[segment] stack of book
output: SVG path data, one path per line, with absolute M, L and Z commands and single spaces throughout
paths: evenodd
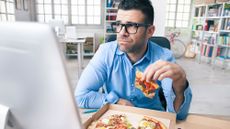
M 202 44 L 201 49 L 201 55 L 204 56 L 208 57 L 212 57 L 213 50 L 213 46 L 211 46 L 207 44 Z

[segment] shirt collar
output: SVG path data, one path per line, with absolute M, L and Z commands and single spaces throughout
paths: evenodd
M 140 61 L 145 59 L 146 58 L 148 60 L 152 59 L 151 58 L 151 48 L 149 47 L 151 47 L 150 43 L 152 42 L 148 41 L 147 44 L 147 50 L 143 57 L 140 59 Z M 117 44 L 117 48 L 116 53 L 118 55 L 122 55 L 126 53 L 122 51 L 119 49 L 118 42 Z M 139 61 L 138 60 L 138 62 L 139 62 Z

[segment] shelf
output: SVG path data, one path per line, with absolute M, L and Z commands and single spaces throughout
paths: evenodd
M 230 61 L 230 58 L 226 58 L 218 56 L 217 55 L 216 59 L 224 61 Z
M 117 10 L 119 8 L 110 7 L 106 7 L 106 10 Z
M 225 7 L 226 3 L 230 4 L 230 2 L 220 2 L 222 3 L 217 3 L 196 5 L 194 6 L 193 23 L 192 28 L 193 26 L 192 35 L 195 38 L 191 41 L 193 41 L 195 47 L 194 49 L 200 50 L 200 54 L 199 62 L 200 60 L 201 62 L 201 57 L 206 57 L 202 59 L 208 59 L 208 60 L 213 66 L 215 63 L 215 59 L 218 59 L 216 58 L 223 60 L 220 62 L 225 63 L 225 60 L 226 60 L 230 61 L 230 44 L 226 43 L 230 42 L 230 16 L 229 5 Z M 201 30 L 194 30 L 198 28 L 198 27 L 203 29 Z M 214 55 L 220 55 L 223 57 L 217 57 Z M 229 57 L 226 59 L 224 59 L 224 57 Z M 197 26 L 201 24 L 201 27 Z M 200 40 L 202 41 L 198 41 L 198 39 Z
M 106 16 L 116 16 L 118 14 L 116 13 L 106 13 Z
M 204 4 L 199 4 L 195 5 L 196 8 L 204 6 L 207 6 Z
M 93 53 L 84 53 L 83 56 L 93 56 L 95 54 Z M 67 54 L 65 55 L 69 57 L 73 56 L 77 56 L 79 54 Z
M 116 20 L 106 20 L 106 23 L 109 23 L 116 22 Z
M 193 42 L 199 43 L 199 44 L 203 42 L 202 40 L 192 39 Z
M 112 38 L 110 37 L 114 37 L 112 36 L 117 34 L 115 33 L 113 33 L 111 26 L 112 23 L 115 22 L 116 22 L 116 18 L 118 9 L 118 6 L 120 2 L 120 0 L 105 0 L 105 10 L 104 15 L 105 13 L 104 26 L 104 41 L 107 41 L 105 40 Z
M 206 17 L 206 19 L 217 19 L 217 20 L 222 18 L 220 16 L 216 16 L 214 17 Z
M 215 44 L 202 43 L 202 45 L 213 46 L 215 46 Z
M 204 31 L 205 33 L 218 34 L 220 32 L 208 31 Z
M 198 32 L 203 32 L 203 30 L 193 30 L 191 31 Z
M 230 45 L 218 44 L 217 45 L 221 47 L 225 47 L 230 48 Z
M 116 33 L 107 33 L 104 35 L 116 35 Z
M 230 33 L 230 30 L 220 30 L 220 32 Z
M 222 16 L 222 18 L 230 18 L 230 16 Z
M 194 19 L 205 19 L 205 17 L 194 17 Z

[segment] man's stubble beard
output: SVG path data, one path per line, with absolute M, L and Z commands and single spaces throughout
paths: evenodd
M 145 39 L 147 37 L 145 37 L 139 42 L 143 42 L 141 43 L 140 43 L 133 45 L 129 48 L 123 48 L 119 45 L 121 44 L 118 44 L 119 48 L 122 52 L 128 53 L 137 54 L 143 50 L 141 49 L 144 49 L 146 44 L 148 44 L 144 42 L 146 42 Z

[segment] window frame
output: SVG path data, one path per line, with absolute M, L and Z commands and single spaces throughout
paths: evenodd
M 170 0 L 167 1 L 166 12 L 166 22 L 165 27 L 173 28 L 189 28 L 190 26 L 191 20 L 188 18 L 192 16 L 192 0 L 190 0 L 190 4 L 186 4 L 185 1 L 185 0 L 184 1 L 182 4 L 178 2 L 180 1 L 179 0 L 175 0 L 176 2 L 177 3 L 172 3 L 172 1 Z M 189 5 L 190 9 L 189 8 L 189 12 L 185 12 L 183 8 L 183 11 L 181 12 L 179 12 L 178 6 L 180 5 L 184 5 L 182 6 L 185 7 L 185 5 Z M 176 24 L 178 20 L 182 22 L 184 21 L 188 23 L 186 27 L 181 26 L 179 27 Z M 189 15 L 187 20 L 184 20 L 183 18 L 183 14 L 187 14 L 186 13 Z M 170 10 L 170 6 L 173 5 L 175 5 L 175 12 Z M 178 19 L 177 16 L 180 13 L 182 14 L 182 19 Z M 174 14 L 174 17 L 172 18 L 170 18 L 169 14 L 172 13 Z M 169 27 L 169 21 L 173 21 L 173 25 L 172 26 L 170 25 Z
M 13 0 L 0 0 L 0 1 L 4 2 L 4 5 L 3 5 L 5 9 L 5 12 L 1 12 L 1 5 L 0 8 L 0 21 L 15 21 L 15 1 Z M 10 13 L 8 10 L 7 2 L 8 4 L 12 4 L 13 6 L 13 10 L 14 8 L 13 13 Z M 14 17 L 13 20 L 10 20 L 9 17 L 11 15 Z M 5 17 L 5 19 L 3 20 L 1 15 L 4 15 Z
M 73 0 L 69 0 L 67 1 L 68 3 L 67 2 L 68 10 L 68 15 L 67 13 L 68 19 L 68 23 L 64 24 L 68 26 L 71 25 L 73 25 L 80 29 L 84 29 L 86 27 L 90 28 L 89 27 L 94 29 L 103 28 L 104 24 L 104 16 L 103 9 L 104 11 L 103 1 L 105 0 L 99 0 L 101 1 L 100 4 L 101 11 L 100 16 L 101 14 L 100 20 L 100 24 L 87 24 L 87 2 L 86 0 L 84 1 L 85 3 L 85 24 L 73 24 L 72 21 L 72 15 L 73 17 L 71 10 L 72 12 L 72 8 L 71 1 Z M 51 17 L 54 19 L 56 15 L 55 16 L 54 5 L 55 5 L 54 0 L 51 0 Z M 42 13 L 38 13 L 37 9 L 38 10 L 37 6 L 38 4 L 37 0 L 35 0 L 35 19 L 38 23 L 39 22 L 38 19 L 38 15 Z M 42 15 L 44 16 L 48 14 L 44 12 Z M 43 7 L 45 3 L 44 1 L 46 0 L 43 0 L 42 6 L 43 4 Z M 46 23 L 45 19 L 43 22 Z M 59 4 L 62 6 L 62 3 Z M 44 10 L 44 7 L 43 8 Z

